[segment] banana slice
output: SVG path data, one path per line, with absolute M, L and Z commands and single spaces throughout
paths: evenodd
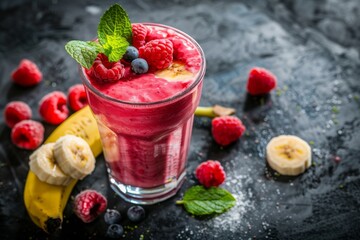
M 95 158 L 88 143 L 82 138 L 74 135 L 66 135 L 61 137 L 55 142 L 54 151 L 55 160 L 63 172 L 76 179 L 82 179 L 93 171 L 95 167 Z
M 55 161 L 53 149 L 55 144 L 53 143 L 47 143 L 49 144 L 44 144 L 30 155 L 30 160 L 29 162 L 30 170 L 35 173 L 36 176 L 42 181 L 50 184 L 67 186 L 72 180 L 71 176 L 66 175 L 56 163 Z
M 187 81 L 193 79 L 194 75 L 194 74 L 187 70 L 185 66 L 186 65 L 182 63 L 177 61 L 174 61 L 169 67 L 163 70 L 160 70 L 156 72 L 155 73 L 156 76 L 167 80 L 170 81 Z
M 270 142 L 267 145 L 266 150 L 267 160 L 269 164 L 272 168 L 278 172 L 283 175 L 295 176 L 302 173 L 311 166 L 311 162 L 312 158 L 311 153 L 311 148 L 309 144 L 300 138 L 296 136 L 288 135 L 280 135 L 280 136 L 272 138 Z

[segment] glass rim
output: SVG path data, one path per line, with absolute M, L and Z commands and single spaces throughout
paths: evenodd
M 107 100 L 127 105 L 138 106 L 145 106 L 156 105 L 171 102 L 182 97 L 186 95 L 194 89 L 200 82 L 204 78 L 206 67 L 206 62 L 204 53 L 202 49 L 198 43 L 192 37 L 180 30 L 170 26 L 162 24 L 145 22 L 140 24 L 151 26 L 156 26 L 165 28 L 170 29 L 174 31 L 178 34 L 181 35 L 190 41 L 198 50 L 200 54 L 201 60 L 202 58 L 201 68 L 197 75 L 196 80 L 187 88 L 185 90 L 178 93 L 169 98 L 157 101 L 151 102 L 131 102 L 117 99 L 103 93 L 94 87 L 90 82 L 84 72 L 84 68 L 80 65 L 79 66 L 80 75 L 85 86 L 98 96 Z M 138 22 L 134 24 L 139 24 Z

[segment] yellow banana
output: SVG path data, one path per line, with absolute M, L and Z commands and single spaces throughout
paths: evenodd
M 24 200 L 25 206 L 30 217 L 34 223 L 48 233 L 53 232 L 61 227 L 63 219 L 63 212 L 73 189 L 77 182 L 77 180 L 73 180 L 66 186 L 55 185 L 40 181 L 36 175 L 30 170 L 29 170 L 25 184 L 24 193 Z M 95 157 L 99 155 L 102 151 L 100 137 L 95 119 L 89 107 L 87 106 L 72 115 L 54 130 L 52 134 L 47 139 L 45 143 L 55 142 L 59 138 L 67 134 L 75 135 L 84 139 L 89 145 Z

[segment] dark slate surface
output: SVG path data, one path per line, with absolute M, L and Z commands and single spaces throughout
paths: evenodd
M 360 235 L 360 152 L 359 85 L 360 67 L 360 2 L 356 0 L 339 1 L 333 0 L 309 1 L 298 0 L 244 1 L 213 1 L 207 0 L 145 1 L 119 1 L 127 10 L 133 22 L 158 22 L 174 26 L 192 35 L 204 49 L 208 66 L 200 105 L 222 104 L 236 108 L 237 114 L 244 122 L 248 129 L 245 136 L 238 142 L 226 148 L 220 148 L 211 138 L 209 120 L 197 118 L 194 128 L 187 172 L 188 178 L 179 193 L 174 198 L 147 208 L 147 219 L 136 226 L 125 220 L 121 223 L 126 227 L 126 239 L 247 239 L 359 239 Z M 43 95 L 53 90 L 67 91 L 68 87 L 80 81 L 74 62 L 64 51 L 64 44 L 70 39 L 90 39 L 95 36 L 100 14 L 112 3 L 108 1 L 34 1 L 14 0 L 0 2 L 0 111 L 8 101 L 21 100 L 28 102 L 34 113 L 34 119 L 41 120 L 37 112 L 38 102 Z M 23 186 L 28 168 L 28 157 L 31 152 L 17 149 L 10 141 L 10 132 L 1 117 L 0 128 L 0 239 L 102 239 L 107 227 L 101 218 L 90 224 L 84 224 L 71 212 L 71 199 L 66 209 L 63 230 L 56 236 L 47 236 L 32 223 L 28 217 L 22 201 Z M 191 217 L 181 207 L 174 205 L 187 188 L 197 183 L 192 173 L 199 163 L 208 159 L 219 159 L 223 164 L 228 176 L 225 187 L 237 197 L 239 203 L 230 211 L 215 218 L 199 219 Z M 312 143 L 314 165 L 305 174 L 292 178 L 280 177 L 267 167 L 264 157 L 264 149 L 269 139 L 280 134 L 295 134 Z M 245 86 L 248 70 L 255 65 L 268 68 L 278 76 L 279 82 L 278 90 L 267 96 L 255 98 L 247 96 Z M 109 207 L 116 207 L 124 214 L 129 205 L 116 196 L 108 186 L 103 156 L 99 156 L 94 174 L 77 184 L 73 195 L 86 188 L 98 189 L 109 198 Z M 21 58 L 30 58 L 38 64 L 44 75 L 44 81 L 36 87 L 24 89 L 12 84 L 9 76 Z M 46 124 L 46 137 L 55 127 Z M 342 160 L 338 163 L 333 160 L 337 155 Z

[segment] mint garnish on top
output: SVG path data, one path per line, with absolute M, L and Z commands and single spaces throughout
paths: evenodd
M 201 216 L 213 214 L 219 214 L 224 212 L 232 207 L 236 204 L 236 200 L 232 194 L 226 190 L 221 188 L 217 187 L 206 188 L 202 186 L 193 186 L 185 192 L 183 199 L 176 202 L 178 204 L 183 204 L 186 210 L 190 213 L 197 216 Z
M 110 62 L 116 62 L 120 60 L 125 53 L 128 46 L 132 38 L 132 29 L 130 20 L 125 10 L 118 4 L 113 4 L 103 15 L 100 20 L 97 31 L 98 37 L 98 42 L 74 40 L 68 42 L 65 46 L 66 51 L 82 66 L 88 69 L 90 68 L 99 53 L 104 53 L 108 58 Z

